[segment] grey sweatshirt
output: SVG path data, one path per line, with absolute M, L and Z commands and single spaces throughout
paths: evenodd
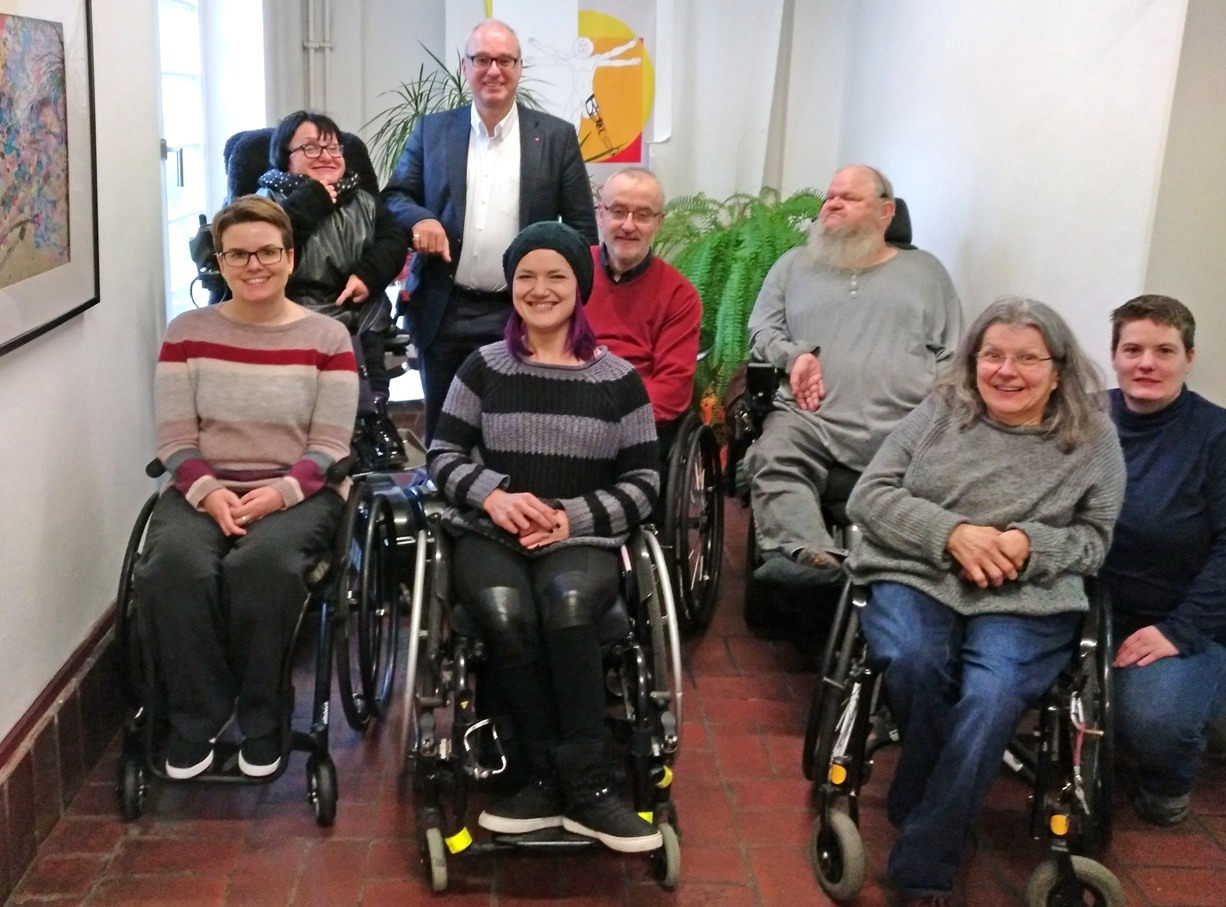
M 1087 609 L 1082 577 L 1094 574 L 1103 562 L 1123 500 L 1126 472 L 1116 432 L 1105 413 L 1095 420 L 1093 436 L 1066 455 L 1042 426 L 1006 427 L 983 417 L 967 428 L 939 395 L 933 395 L 901 422 L 878 451 L 853 492 L 847 512 L 864 530 L 864 540 L 848 561 L 856 582 L 896 581 L 925 592 L 960 614 L 1011 613 L 1038 615 Z M 983 589 L 958 577 L 960 566 L 945 548 L 951 532 L 959 523 L 1021 529 L 1030 538 L 1031 554 L 1018 580 Z

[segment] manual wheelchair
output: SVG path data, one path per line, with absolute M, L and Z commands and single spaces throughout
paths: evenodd
M 1109 604 L 1104 591 L 1093 581 L 1086 581 L 1091 607 L 1083 619 L 1072 658 L 1051 689 L 1037 703 L 1037 721 L 1017 738 L 1004 761 L 1033 783 L 1029 832 L 1036 841 L 1046 838 L 1051 857 L 1033 872 L 1024 891 L 1027 907 L 1070 907 L 1087 903 L 1108 907 L 1121 907 L 1125 901 L 1119 881 L 1106 867 L 1085 854 L 1100 852 L 1109 842 L 1112 830 L 1114 732 L 1112 719 L 1113 645 Z M 881 675 L 872 664 L 860 626 L 860 610 L 867 603 L 868 589 L 849 582 L 844 586 L 828 639 L 806 729 L 801 768 L 806 778 L 815 782 L 818 813 L 813 826 L 810 857 L 821 888 L 835 901 L 854 900 L 863 885 L 866 857 L 859 831 L 859 794 L 870 776 L 875 752 L 900 739 L 888 711 Z
M 146 500 L 133 527 L 123 560 L 116 604 L 116 629 L 120 682 L 125 707 L 116 791 L 124 819 L 132 821 L 141 815 L 149 778 L 171 783 L 268 783 L 285 773 L 291 750 L 305 751 L 308 799 L 320 827 L 334 822 L 338 798 L 337 775 L 328 746 L 333 655 L 335 650 L 341 706 L 350 727 L 362 733 L 386 715 L 400 654 L 401 599 L 395 568 L 396 530 L 385 487 L 358 474 L 354 478 L 329 552 L 315 564 L 307 578 L 308 593 L 298 617 L 291 645 L 281 658 L 281 760 L 278 768 L 266 777 L 250 778 L 238 769 L 238 742 L 224 733 L 216 740 L 213 767 L 188 781 L 173 781 L 166 773 L 160 754 L 168 732 L 164 691 L 159 684 L 160 667 L 142 636 L 133 589 L 134 568 L 143 551 L 148 521 L 161 492 L 155 492 Z M 292 728 L 294 657 L 309 622 L 316 625 L 313 697 L 308 725 L 302 730 Z M 346 460 L 328 472 L 332 483 L 343 479 L 351 466 Z M 163 465 L 155 460 L 145 469 L 152 479 L 162 475 Z
M 495 852 L 566 853 L 602 845 L 597 841 L 555 828 L 519 835 L 491 834 L 488 840 L 475 840 L 467 825 L 470 785 L 491 780 L 513 768 L 502 720 L 488 711 L 489 692 L 480 690 L 485 646 L 475 621 L 451 592 L 452 540 L 440 523 L 444 505 L 427 482 L 404 489 L 399 525 L 416 529 L 400 537 L 400 560 L 412 584 L 407 625 L 406 681 L 404 701 L 405 777 L 415 791 L 423 857 L 434 892 L 448 888 L 450 860 L 466 855 Z M 614 741 L 625 750 L 635 810 L 657 826 L 664 844 L 650 854 L 654 875 L 666 889 L 675 886 L 680 876 L 680 851 L 671 786 L 682 718 L 681 660 L 678 621 L 664 553 L 650 529 L 639 528 L 622 549 L 622 592 L 599 626 L 609 702 L 606 719 Z
M 724 485 L 721 470 L 721 450 L 712 428 L 704 423 L 696 412 L 690 411 L 682 419 L 672 444 L 666 474 L 662 475 L 662 521 L 660 527 L 660 543 L 669 561 L 680 632 L 687 637 L 701 632 L 710 623 L 717 600 L 722 566 Z

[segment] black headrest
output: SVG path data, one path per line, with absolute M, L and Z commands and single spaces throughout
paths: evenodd
M 223 159 L 227 175 L 228 198 L 232 200 L 242 195 L 254 193 L 258 188 L 258 178 L 269 169 L 269 148 L 273 127 L 237 132 L 227 140 L 223 149 Z M 374 195 L 379 193 L 378 179 L 370 159 L 368 151 L 362 139 L 354 134 L 342 132 L 340 138 L 343 145 L 347 172 L 357 173 L 362 188 Z
M 901 197 L 895 197 L 895 213 L 891 222 L 888 226 L 884 238 L 887 243 L 900 249 L 912 249 L 916 248 L 912 243 L 912 228 L 907 205 Z

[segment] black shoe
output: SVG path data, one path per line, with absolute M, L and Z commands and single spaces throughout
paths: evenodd
M 277 771 L 281 760 L 280 734 L 274 733 L 266 736 L 245 738 L 241 744 L 238 762 L 241 772 L 248 777 L 265 777 Z
M 563 823 L 563 798 L 560 790 L 554 780 L 535 779 L 516 793 L 500 801 L 480 814 L 477 821 L 480 826 L 493 832 L 507 834 L 523 834 L 549 828 L 560 827 Z
M 625 853 L 638 853 L 659 849 L 663 843 L 662 835 L 655 826 L 648 822 L 619 800 L 616 793 L 611 787 L 603 786 L 596 789 L 588 789 L 579 794 L 572 795 L 570 803 L 562 816 L 562 827 L 573 833 L 597 839 L 614 851 Z
M 607 754 L 602 743 L 564 744 L 554 748 L 555 763 L 566 790 L 567 805 L 562 818 L 562 825 L 565 830 L 598 840 L 613 850 L 625 853 L 638 853 L 657 849 L 663 846 L 662 834 L 655 827 L 619 800 L 614 787 Z
M 187 780 L 200 774 L 211 766 L 214 754 L 212 741 L 188 742 L 176 732 L 172 730 L 165 747 L 165 770 L 168 777 L 177 780 Z

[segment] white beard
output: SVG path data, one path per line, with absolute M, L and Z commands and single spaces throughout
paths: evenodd
M 879 255 L 882 245 L 882 236 L 871 230 L 827 230 L 819 221 L 814 223 L 809 232 L 808 247 L 816 262 L 838 270 L 853 271 L 864 267 Z

